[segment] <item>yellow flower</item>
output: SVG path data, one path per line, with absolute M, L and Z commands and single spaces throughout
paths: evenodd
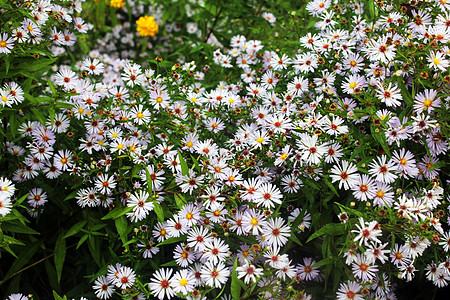
M 159 29 L 158 25 L 154 19 L 154 17 L 146 16 L 145 17 L 141 17 L 136 21 L 137 27 L 137 32 L 138 30 L 140 36 L 149 36 L 153 37 L 157 33 Z
M 120 8 L 124 7 L 125 3 L 124 0 L 110 0 L 110 5 L 111 7 Z

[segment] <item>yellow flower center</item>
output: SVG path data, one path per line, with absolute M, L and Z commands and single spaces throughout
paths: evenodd
M 7 45 L 6 41 L 2 41 L 4 40 L 0 41 L 0 47 L 5 48 Z
M 354 89 L 356 87 L 356 83 L 355 82 L 351 82 L 353 83 L 350 83 L 349 87 L 352 89 Z
M 282 154 L 280 158 L 281 160 L 285 160 L 287 158 L 287 154 L 285 153 L 283 154 Z
M 440 64 L 440 60 L 436 58 L 435 59 L 434 57 L 433 62 L 435 65 L 439 65 Z
M 258 221 L 256 218 L 252 218 L 250 223 L 254 226 L 258 225 L 259 222 Z
M 261 137 L 260 136 L 257 140 L 256 138 L 256 142 L 260 143 L 260 144 L 265 140 Z
M 7 102 L 8 100 L 8 98 L 4 96 L 2 96 L 2 100 L 3 102 Z
M 157 97 L 156 100 L 157 103 L 162 103 L 163 99 L 161 97 Z
M 382 198 L 384 196 L 384 192 L 381 190 L 377 191 L 377 194 L 376 194 L 378 198 Z
M 432 105 L 433 101 L 427 98 L 423 103 L 424 107 L 430 107 Z
M 188 281 L 187 280 L 183 278 L 184 279 L 181 279 L 179 283 L 181 287 L 182 286 L 186 286 L 188 283 Z
M 193 143 L 190 141 L 189 142 L 188 141 L 186 145 L 188 145 L 186 146 L 190 148 L 193 147 Z
M 406 161 L 403 157 L 400 161 L 401 166 L 402 165 L 406 165 Z
M 124 145 L 122 144 L 118 144 L 117 147 L 118 150 L 122 150 L 124 147 Z
M 112 135 L 113 138 L 116 138 L 118 135 L 115 131 Z
M 186 219 L 191 220 L 193 218 L 193 214 L 189 212 L 189 213 L 186 214 Z
M 144 116 L 142 112 L 138 112 L 140 113 L 137 113 L 137 118 L 142 119 Z

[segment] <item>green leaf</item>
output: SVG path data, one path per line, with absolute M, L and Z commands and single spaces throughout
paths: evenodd
M 85 226 L 87 222 L 84 220 L 81 221 L 73 225 L 67 232 L 64 236 L 63 238 L 65 239 L 71 236 L 76 234 L 77 233 Z
M 11 131 L 11 133 L 14 139 L 16 136 L 16 135 L 18 124 L 16 117 L 16 114 L 11 114 L 9 118 L 10 127 Z
M 333 184 L 325 177 L 322 177 L 324 181 L 326 184 L 337 197 L 339 197 L 339 195 Z
M 7 55 L 5 58 L 6 74 L 6 75 L 8 74 L 11 62 L 11 58 L 12 60 L 11 56 Z
M 371 21 L 374 21 L 375 17 L 375 6 L 373 2 L 374 1 L 369 1 L 368 6 L 369 16 Z
M 129 240 L 125 243 L 122 245 L 124 246 L 136 243 L 140 241 L 141 240 L 137 238 L 133 238 Z
M 21 223 L 25 225 L 26 223 L 30 223 L 31 222 L 22 215 L 20 213 L 17 209 L 13 209 L 15 210 L 12 210 L 12 214 L 16 217 L 11 219 L 16 219 L 20 221 Z M 8 218 L 8 216 L 6 216 L 2 219 L 5 220 L 9 219 Z
M 22 63 L 17 66 L 17 69 L 22 69 L 27 71 L 34 72 L 39 70 L 55 62 L 57 60 L 53 58 L 40 58 L 40 59 L 32 61 L 33 62 L 27 61 Z
M 54 267 L 49 260 L 45 260 L 45 264 L 44 262 L 45 267 L 45 271 L 48 277 L 49 282 L 52 289 L 58 289 L 60 288 L 57 280 L 57 276 L 56 271 Z
M 62 232 L 58 237 L 58 238 L 55 245 L 54 256 L 55 267 L 57 274 L 58 283 L 60 282 L 64 263 L 66 254 L 66 242 L 62 234 Z
M 195 169 L 199 172 L 201 172 L 201 170 L 198 160 L 192 155 L 191 154 L 192 161 L 193 159 Z
M 170 190 L 176 186 L 177 186 L 177 184 L 174 178 L 171 183 L 166 187 L 166 190 Z
M 322 189 L 318 186 L 318 184 L 312 180 L 308 178 L 302 178 L 305 184 L 313 188 L 313 189 L 320 190 Z
M 118 233 L 123 244 L 126 244 L 127 240 L 128 224 L 126 219 L 125 216 L 121 216 L 121 217 L 115 219 L 115 225 Z M 126 245 L 125 246 L 128 250 L 128 245 Z
M 24 92 L 27 93 L 28 93 L 31 88 L 32 88 L 31 83 L 32 85 L 32 78 L 28 78 L 28 79 L 24 81 L 21 85 L 23 89 Z
M 161 265 L 161 267 L 174 267 L 178 265 L 176 261 L 174 260 L 171 261 Z
M 16 201 L 15 206 L 18 206 L 28 197 L 29 193 L 25 193 L 27 194 L 23 195 L 20 199 Z
M 69 103 L 61 102 L 57 102 L 56 105 L 57 108 L 61 108 L 70 109 L 74 108 L 74 105 Z
M 345 226 L 345 224 L 337 223 L 329 223 L 324 226 L 317 231 L 315 232 L 308 238 L 307 243 L 316 238 L 325 234 L 334 235 L 336 235 L 344 232 Z
M 28 227 L 22 223 L 18 221 L 11 221 L 13 222 L 3 223 L 2 225 L 2 229 L 7 232 L 20 233 L 26 234 L 39 235 L 40 233 Z
M 14 273 L 18 271 L 29 262 L 39 248 L 42 242 L 42 241 L 39 240 L 35 242 L 31 244 L 30 243 L 26 249 L 27 250 L 22 251 L 19 256 L 14 262 L 6 274 L 0 282 L 0 286 L 1 285 L 9 279 Z
M 408 106 L 412 106 L 414 101 L 411 95 L 407 89 L 403 81 L 403 79 L 401 76 L 397 76 L 397 81 L 399 89 L 400 87 L 402 97 L 405 102 Z
M 50 89 L 53 94 L 54 95 L 58 94 L 57 93 L 56 89 L 54 85 L 50 79 L 47 79 L 47 82 L 50 88 Z
M 37 108 L 32 107 L 31 109 L 34 115 L 41 124 L 45 124 L 46 119 L 45 118 L 43 114 L 36 109 Z
M 389 157 L 391 157 L 391 155 L 386 139 L 386 137 L 383 130 L 379 130 L 377 133 L 375 130 L 379 128 L 374 128 L 374 126 L 372 124 L 371 127 L 372 135 L 375 139 L 382 147 L 385 152 L 388 156 Z
M 6 243 L 2 246 L 2 250 L 4 250 L 11 254 L 13 256 L 17 259 L 18 257 L 15 253 L 10 247 L 10 245 Z M 4 241 L 8 243 L 6 235 Z M 3 282 L 0 282 L 0 286 L 1 284 Z
M 36 103 L 40 104 L 43 103 L 50 103 L 54 101 L 54 99 L 50 97 L 42 96 L 40 97 L 35 98 Z
M 157 245 L 156 247 L 162 246 L 163 245 L 176 243 L 182 241 L 186 239 L 184 236 L 180 236 L 182 237 L 173 237 L 169 238 L 166 240 L 158 244 Z
M 179 194 L 181 193 L 176 193 L 175 195 L 174 193 L 174 198 L 177 205 L 180 209 L 185 205 L 186 201 L 183 196 L 183 195 Z
M 354 160 L 354 158 L 361 153 L 363 153 L 368 150 L 367 149 L 366 147 L 360 146 L 362 147 L 357 147 L 357 148 L 353 150 L 351 156 L 349 160 L 350 162 Z
M 94 238 L 95 237 L 91 234 L 89 234 L 89 238 L 87 239 L 89 251 L 90 251 L 92 257 L 97 265 L 100 267 L 100 249 L 99 240 Z
M 232 279 L 231 284 L 231 295 L 233 299 L 234 300 L 239 300 L 240 298 L 241 288 L 244 284 L 237 276 L 237 270 L 236 270 L 238 266 L 238 258 L 236 258 L 234 263 L 233 266 L 233 270 L 231 276 Z
M 325 278 L 324 291 L 326 291 L 329 279 L 329 276 L 333 268 L 333 264 L 327 264 L 325 270 Z
M 67 196 L 65 197 L 63 201 L 64 201 L 75 198 L 77 196 L 78 192 L 78 190 L 76 190 L 74 191 Z
M 0 239 L 0 243 L 2 241 L 6 243 L 7 244 L 13 245 L 12 244 L 18 245 L 25 246 L 25 243 L 12 237 L 5 235 L 4 234 L 2 239 Z
M 164 212 L 162 206 L 155 201 L 157 200 L 153 201 L 154 205 L 154 209 L 153 209 L 157 216 L 158 221 L 160 222 L 164 222 Z
M 322 257 L 326 257 L 330 254 L 331 240 L 330 236 L 326 235 L 325 235 L 322 240 L 321 251 L 322 253 Z
M 53 290 L 53 295 L 55 300 L 67 300 L 67 297 L 65 295 L 62 297 L 57 294 L 56 291 Z
M 55 105 L 53 104 L 52 103 L 48 109 L 48 113 L 50 118 L 50 125 L 51 123 L 52 127 L 55 122 Z
M 338 288 L 338 286 L 341 281 L 340 281 L 342 274 L 343 269 L 338 267 L 336 261 L 334 261 L 335 267 L 334 269 L 335 271 L 333 275 L 333 290 L 337 290 Z
M 90 229 L 91 233 L 93 231 L 97 231 L 107 226 L 107 224 L 98 224 L 91 226 Z
M 180 163 L 182 171 L 182 175 L 188 175 L 189 171 L 189 170 L 188 166 L 186 162 L 182 156 L 180 152 L 181 151 L 178 151 L 178 155 L 180 160 Z
M 11 214 L 8 214 L 4 216 L 0 216 L 0 221 L 2 222 L 14 220 L 19 219 L 19 217 L 15 216 L 16 215 L 9 213 Z
M 347 207 L 339 203 L 335 202 L 335 204 L 339 206 L 343 212 L 346 212 L 351 213 L 359 217 L 363 217 L 364 215 L 361 211 Z
M 302 246 L 304 245 L 300 242 L 300 241 L 295 234 L 296 233 L 291 233 L 290 237 L 289 238 L 299 245 Z
M 24 98 L 33 103 L 37 103 L 36 102 L 35 98 L 31 95 L 25 92 L 24 94 Z
M 101 220 L 115 219 L 120 217 L 133 210 L 133 207 L 117 207 L 113 209 L 107 214 L 107 215 L 101 218 Z
M 76 249 L 77 249 L 86 241 L 89 236 L 90 235 L 86 233 L 86 234 L 81 237 L 77 245 Z

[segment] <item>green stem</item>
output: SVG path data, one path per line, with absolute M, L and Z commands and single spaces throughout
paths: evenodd
M 213 24 L 205 38 L 204 40 L 205 44 L 210 37 L 213 32 L 215 27 L 217 24 L 219 17 L 223 10 L 224 6 L 221 6 L 219 10 L 216 14 L 215 18 L 213 22 Z M 224 5 L 226 2 L 226 0 L 224 0 L 223 3 Z

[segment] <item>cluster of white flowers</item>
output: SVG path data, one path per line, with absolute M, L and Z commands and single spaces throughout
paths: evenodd
M 210 66 L 199 68 L 195 62 L 174 66 L 172 74 L 166 77 L 129 59 L 105 52 L 108 47 L 92 51 L 74 67 L 63 65 L 57 67 L 50 79 L 59 90 L 74 94 L 66 101 L 69 107 L 43 123 L 30 121 L 21 125 L 22 144 L 8 143 L 8 150 L 20 163 L 12 179 L 19 184 L 40 177 L 51 180 L 70 174 L 77 182 L 76 204 L 83 208 L 121 209 L 139 233 L 132 247 L 146 260 L 163 253 L 161 247 L 173 247 L 172 268 L 164 267 L 155 270 L 148 284 L 152 294 L 160 299 L 180 296 L 189 299 L 207 299 L 210 288 L 220 289 L 231 280 L 262 287 L 261 297 L 283 296 L 290 292 L 279 284 L 308 283 L 325 280 L 316 263 L 322 256 L 296 258 L 289 253 L 293 244 L 301 248 L 310 226 L 320 231 L 320 214 L 329 209 L 326 199 L 313 199 L 317 195 L 335 195 L 342 211 L 338 218 L 345 222 L 344 242 L 336 243 L 337 257 L 351 267 L 346 283 L 342 283 L 336 295 L 338 299 L 395 298 L 387 271 L 396 272 L 401 279 L 413 280 L 417 263 L 431 246 L 440 253 L 439 262 L 426 261 L 426 277 L 439 287 L 446 286 L 450 280 L 450 262 L 446 255 L 450 247 L 449 220 L 444 220 L 445 182 L 440 178 L 449 146 L 438 120 L 442 111 L 449 108 L 447 70 L 450 51 L 448 46 L 450 21 L 448 5 L 438 1 L 427 7 L 414 10 L 412 20 L 393 3 L 378 8 L 379 18 L 371 21 L 364 20 L 362 5 L 349 6 L 330 1 L 313 0 L 306 8 L 317 19 L 316 31 L 300 38 L 296 55 L 271 50 L 271 46 L 239 34 L 232 37 L 228 48 L 219 46 L 213 55 L 214 68 L 238 75 L 226 81 L 206 83 Z M 126 295 L 138 280 L 137 270 L 117 264 L 108 268 L 108 275 L 97 278 L 93 287 L 98 298 L 109 299 L 117 288 Z M 424 62 L 411 65 L 412 61 L 400 54 L 410 48 L 431 44 Z M 46 204 L 47 194 L 42 188 L 33 188 L 27 201 L 33 209 Z M 435 87 L 419 84 L 419 78 L 428 79 L 428 73 L 443 77 Z M 10 181 L 0 182 L 0 198 L 15 189 Z M 0 214 L 6 214 L 11 204 L 1 198 Z M 262 16 L 273 25 L 277 22 L 274 15 L 266 13 Z M 11 83 L 2 90 L 6 92 L 21 88 Z M 127 35 L 116 28 L 112 35 Z M 425 236 L 412 235 L 420 228 Z

